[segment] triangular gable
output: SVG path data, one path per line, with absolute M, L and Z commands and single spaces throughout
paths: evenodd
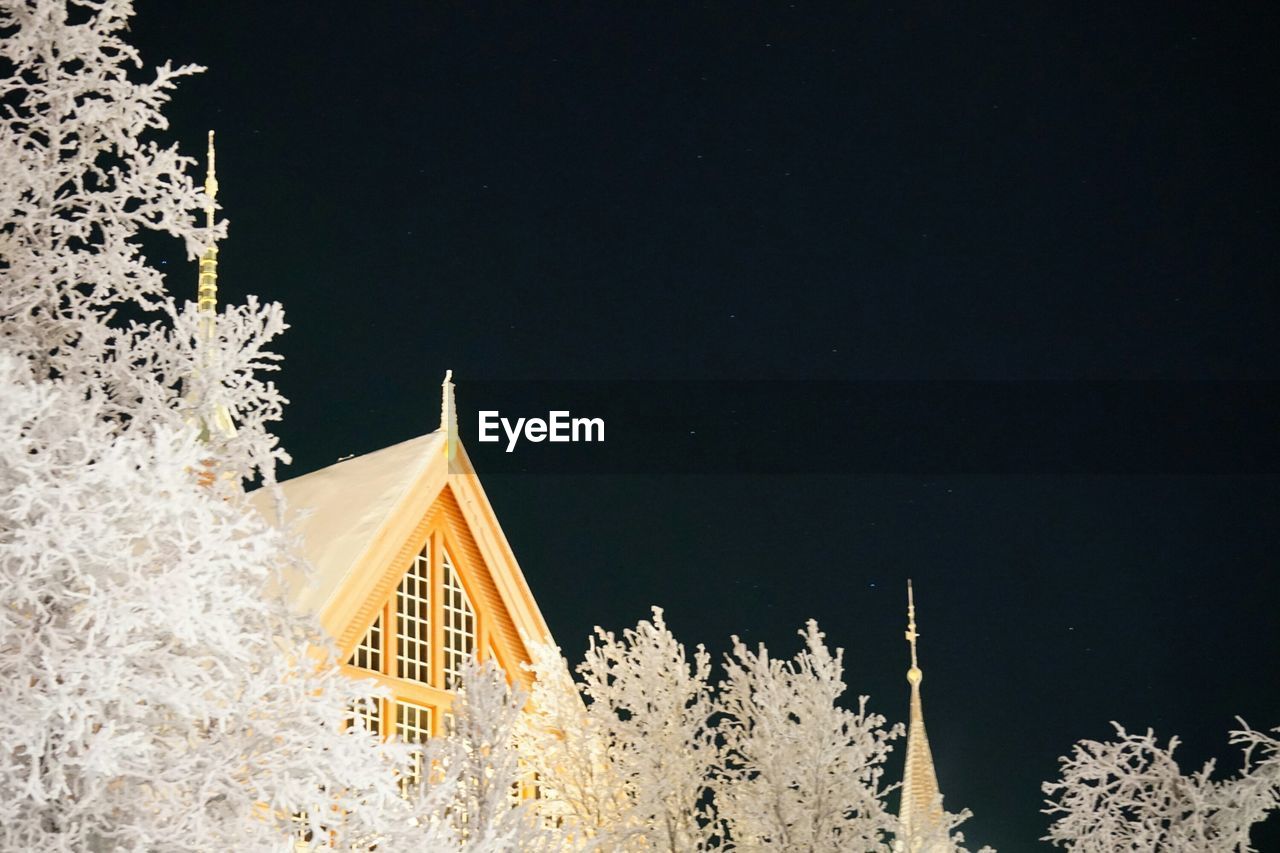
M 383 647 L 388 649 L 397 636 L 394 618 L 397 595 L 405 596 L 406 575 L 417 564 L 429 563 L 431 570 L 431 609 L 433 617 L 442 621 L 439 634 L 452 627 L 444 610 L 455 605 L 449 598 L 451 578 L 461 589 L 463 598 L 476 619 L 475 648 L 485 654 L 495 654 L 507 673 L 525 682 L 521 664 L 528 662 L 527 641 L 545 637 L 547 633 L 535 634 L 519 625 L 499 588 L 499 582 L 471 528 L 451 485 L 445 485 L 395 553 L 379 571 L 371 572 L 362 580 L 353 575 L 350 604 L 358 601 L 358 606 L 345 608 L 348 615 L 343 626 L 332 631 L 339 648 L 349 657 L 356 656 L 375 622 L 379 632 L 389 631 Z M 447 660 L 441 659 L 435 680 L 439 686 L 449 686 L 439 674 L 449 668 Z M 387 674 L 395 674 L 394 658 L 379 668 Z M 438 654 L 444 655 L 447 647 L 437 638 Z M 344 596 L 339 595 L 334 603 L 343 603 Z
M 493 654 L 510 676 L 527 686 L 529 678 L 520 665 L 528 660 L 527 643 L 549 638 L 548 630 L 464 449 L 457 443 L 452 462 L 445 457 L 444 433 L 437 432 L 282 483 L 281 488 L 292 511 L 312 512 L 302 526 L 307 555 L 318 569 L 315 579 L 298 590 L 298 603 L 313 609 L 345 655 L 353 655 L 375 620 L 381 618 L 382 658 L 395 651 L 396 627 L 387 606 L 414 560 L 431 548 L 448 553 L 478 618 L 475 646 L 483 654 Z M 394 660 L 379 660 L 383 674 L 394 678 Z M 436 688 L 443 687 L 440 665 L 433 664 Z M 265 512 L 268 496 L 259 494 L 252 497 Z M 443 595 L 439 575 L 433 575 L 434 592 Z M 441 569 L 440 557 L 434 557 L 435 572 Z

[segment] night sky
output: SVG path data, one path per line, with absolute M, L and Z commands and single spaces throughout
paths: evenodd
M 679 638 L 723 654 L 732 633 L 789 655 L 811 616 L 847 654 L 847 681 L 891 719 L 906 719 L 905 578 L 917 583 L 926 720 L 947 806 L 975 810 L 966 835 L 1007 852 L 1034 849 L 1046 826 L 1038 787 L 1075 739 L 1107 737 L 1109 720 L 1182 738 L 1185 765 L 1217 756 L 1238 767 L 1225 739 L 1238 713 L 1256 727 L 1280 725 L 1277 547 L 1280 543 L 1278 267 L 1280 22 L 1262 5 L 1157 4 L 1144 9 L 1033 4 L 821 4 L 142 2 L 131 30 L 147 62 L 200 62 L 211 69 L 181 86 L 169 115 L 186 152 L 203 157 L 204 130 L 217 129 L 221 201 L 232 226 L 220 254 L 223 299 L 253 294 L 284 303 L 291 323 L 279 383 L 293 403 L 279 432 L 295 460 L 286 478 L 435 429 L 443 370 L 455 370 L 464 439 L 556 640 L 575 658 L 593 625 L 622 629 L 660 603 Z M 476 408 L 590 413 L 591 400 L 608 409 L 606 447 L 525 445 L 509 455 L 474 440 Z M 195 264 L 165 259 L 175 293 L 194 296 Z M 1280 851 L 1275 818 L 1258 844 Z

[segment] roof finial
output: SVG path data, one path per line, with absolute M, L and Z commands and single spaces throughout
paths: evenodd
M 442 397 L 440 430 L 445 432 L 446 436 L 445 452 L 448 458 L 452 459 L 455 455 L 458 432 L 452 370 L 447 370 L 442 386 Z
M 912 582 L 909 578 L 907 582 L 908 590 L 908 626 L 904 636 L 910 644 L 911 656 L 911 667 L 908 672 L 907 679 L 912 685 L 918 685 L 922 679 L 922 672 L 918 666 L 917 645 L 918 634 L 916 627 Z
M 208 163 L 207 174 L 204 189 L 211 202 L 215 202 L 218 190 L 218 184 L 216 176 L 216 155 L 214 143 L 216 133 L 211 128 L 208 132 L 208 144 L 207 153 Z M 212 203 L 206 207 L 207 225 L 211 230 L 213 226 L 214 207 Z
M 213 338 L 217 299 L 217 248 L 214 236 L 214 222 L 216 198 L 218 190 L 214 142 L 214 130 L 209 130 L 208 135 L 208 158 L 207 173 L 204 188 L 208 201 L 206 208 L 207 246 L 200 258 L 199 265 L 197 307 L 200 314 L 202 331 L 206 340 Z

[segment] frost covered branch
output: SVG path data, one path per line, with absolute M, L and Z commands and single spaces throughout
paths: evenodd
M 1061 777 L 1042 786 L 1048 798 L 1045 812 L 1055 818 L 1045 839 L 1062 848 L 1090 853 L 1130 850 L 1206 853 L 1252 851 L 1249 830 L 1280 805 L 1280 739 L 1251 729 L 1241 721 L 1242 729 L 1231 732 L 1229 741 L 1243 748 L 1244 765 L 1238 776 L 1214 780 L 1215 762 L 1208 761 L 1196 771 L 1184 774 L 1173 755 L 1180 741 L 1175 736 L 1162 746 L 1153 732 L 1131 733 L 1115 722 L 1116 740 L 1104 742 L 1085 740 L 1076 743 L 1071 754 L 1060 759 Z

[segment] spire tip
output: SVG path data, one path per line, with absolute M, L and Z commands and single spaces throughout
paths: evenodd
M 919 684 L 922 679 L 922 672 L 918 666 L 917 645 L 918 634 L 915 619 L 915 611 L 912 582 L 909 578 L 907 582 L 908 600 L 908 624 L 905 636 L 910 645 L 911 657 L 911 667 L 908 672 L 907 679 L 913 686 Z
M 209 129 L 208 134 L 207 163 L 207 174 L 204 187 L 205 192 L 211 201 L 215 200 L 218 192 L 218 184 L 216 176 L 216 155 L 214 143 L 214 131 Z M 209 218 L 209 224 L 212 228 L 212 219 L 214 207 L 205 208 Z

